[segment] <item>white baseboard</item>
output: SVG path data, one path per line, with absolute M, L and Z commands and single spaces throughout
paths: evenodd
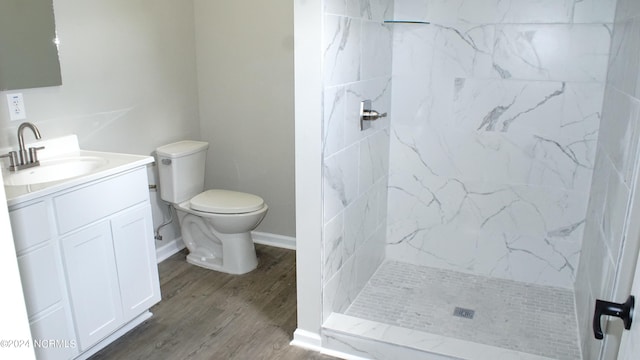
M 185 248 L 185 245 L 181 237 L 175 239 L 160 247 L 156 249 L 157 263 L 160 263 L 181 250 Z
M 252 236 L 254 243 L 270 246 L 294 250 L 296 249 L 296 238 L 294 237 L 287 236 L 269 233 L 260 232 L 252 231 Z
M 295 237 L 292 237 L 275 234 L 252 231 L 252 236 L 254 243 L 288 249 L 292 250 L 296 250 L 296 241 Z M 185 248 L 185 245 L 181 237 L 169 242 L 156 249 L 157 262 L 159 263 L 163 261 Z
M 342 359 L 357 360 L 369 360 L 367 359 L 351 355 L 347 353 L 336 350 L 324 348 L 321 343 L 321 337 L 317 334 L 305 330 L 297 329 L 294 332 L 293 339 L 290 343 L 290 345 L 306 349 L 311 351 L 315 351 L 323 354 Z
M 290 343 L 290 345 L 310 350 L 315 351 L 321 352 L 323 349 L 321 345 L 321 338 L 319 334 L 314 333 L 304 330 L 300 329 L 296 329 L 293 335 L 293 339 Z

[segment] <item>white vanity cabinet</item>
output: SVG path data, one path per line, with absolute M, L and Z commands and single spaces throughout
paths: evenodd
M 83 358 L 114 340 L 114 335 L 128 326 L 139 323 L 151 315 L 147 310 L 160 300 L 160 295 L 146 168 L 143 166 L 66 189 L 36 200 L 10 207 L 10 214 L 16 243 L 25 246 L 16 246 L 28 310 L 33 334 L 41 334 L 48 340 L 72 340 L 68 347 L 44 349 L 37 349 L 39 359 L 64 359 Z
M 55 346 L 46 347 L 40 346 L 34 348 L 36 355 L 38 359 L 69 359 L 78 354 L 77 344 L 71 318 L 68 298 L 66 292 L 65 277 L 56 235 L 53 226 L 50 199 L 41 199 L 24 204 L 11 207 L 9 212 L 16 249 L 21 278 L 30 324 L 33 341 L 42 341 L 55 340 L 60 342 Z

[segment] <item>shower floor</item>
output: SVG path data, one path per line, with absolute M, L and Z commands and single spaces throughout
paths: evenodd
M 383 263 L 345 313 L 349 316 L 409 329 L 541 356 L 553 359 L 580 359 L 573 293 L 569 290 L 523 283 L 508 280 L 485 277 L 391 261 Z M 453 315 L 457 308 L 458 315 Z

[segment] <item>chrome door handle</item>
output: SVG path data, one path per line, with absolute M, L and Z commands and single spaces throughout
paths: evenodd
M 595 339 L 603 339 L 604 335 L 602 329 L 600 319 L 602 315 L 607 315 L 621 318 L 623 321 L 625 329 L 629 330 L 632 324 L 635 301 L 634 296 L 629 296 L 626 302 L 621 304 L 600 300 L 596 300 L 595 310 L 593 320 L 593 328 Z

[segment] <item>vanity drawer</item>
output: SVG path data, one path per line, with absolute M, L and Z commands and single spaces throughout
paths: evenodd
M 148 191 L 147 174 L 145 168 L 140 168 L 133 171 L 116 176 L 66 193 L 53 198 L 53 204 L 57 217 L 58 233 L 63 234 L 142 202 L 149 200 Z
M 18 257 L 18 263 L 21 275 L 21 279 L 28 313 L 30 317 L 63 300 L 60 288 L 61 281 L 60 277 L 60 273 L 57 263 L 58 255 L 53 245 L 50 243 L 45 246 L 29 252 Z
M 15 244 L 16 252 L 19 253 L 27 249 L 50 239 L 51 237 L 49 214 L 47 207 L 47 202 L 40 201 L 26 206 L 15 209 L 11 209 L 9 213 L 12 230 Z

